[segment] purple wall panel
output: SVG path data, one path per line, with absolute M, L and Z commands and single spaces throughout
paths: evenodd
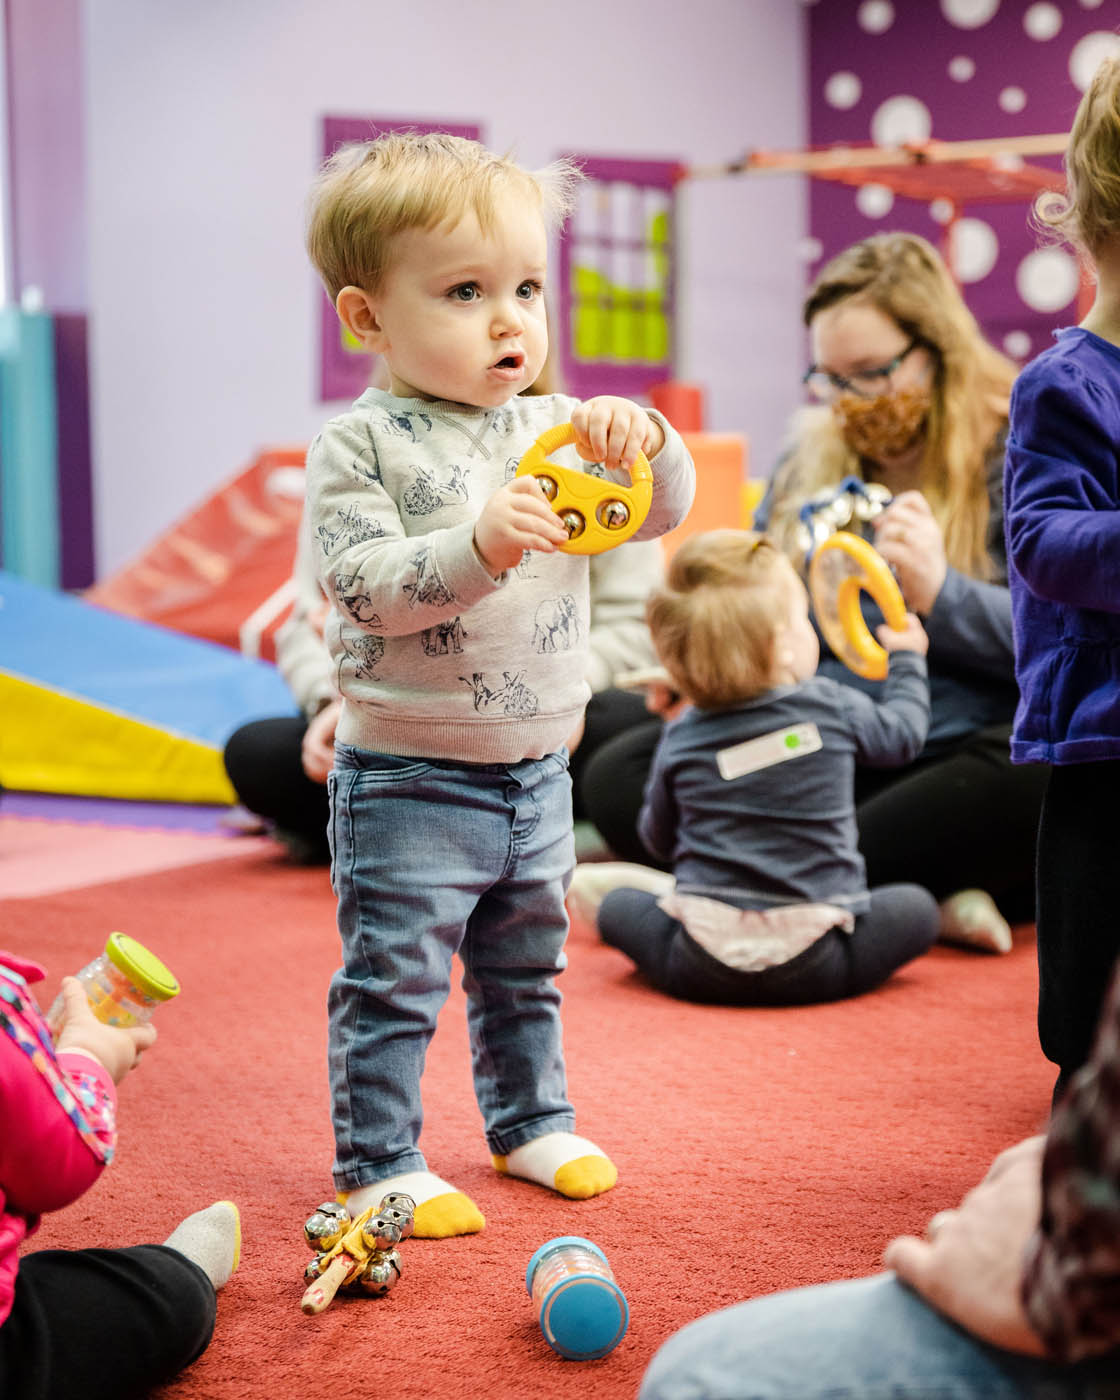
M 320 286 L 319 332 L 320 336 L 320 373 L 319 396 L 322 401 L 352 400 L 361 395 L 368 386 L 373 367 L 373 357 L 348 350 L 342 341 L 342 329 L 332 303 Z M 481 140 L 481 126 L 477 124 L 453 124 L 406 119 L 327 116 L 323 118 L 322 158 L 324 162 L 342 143 L 372 140 L 384 133 L 396 130 L 423 132 L 439 131 L 473 140 Z
M 902 0 L 828 0 L 809 8 L 810 143 L 814 146 L 851 142 L 897 145 L 912 142 L 1041 135 L 1067 131 L 1089 74 L 1106 52 L 1120 44 L 1110 27 L 1118 20 L 1116 0 L 1055 0 L 1043 4 L 1018 0 L 944 0 L 905 5 Z M 1029 200 L 1007 204 L 963 205 L 954 232 L 953 266 L 971 309 L 995 344 L 1022 361 L 1049 345 L 1051 329 L 1077 319 L 1077 265 L 1069 250 L 1043 247 L 1028 226 Z M 944 212 L 923 202 L 812 180 L 810 186 L 812 276 L 823 260 L 870 232 L 900 229 L 924 235 L 943 249 Z M 1029 163 L 1058 169 L 1060 157 L 1029 157 Z
M 93 583 L 95 577 L 93 543 L 93 514 L 89 401 L 88 322 L 86 315 L 61 314 L 54 317 L 56 398 L 59 409 L 57 427 L 58 501 L 60 553 L 60 584 L 65 589 L 82 589 Z

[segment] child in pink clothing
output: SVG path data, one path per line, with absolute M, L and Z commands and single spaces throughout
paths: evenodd
M 57 1400 L 79 1394 L 86 1400 L 142 1398 L 196 1358 L 210 1342 L 216 1313 L 215 1292 L 236 1268 L 240 1225 L 235 1205 L 223 1201 L 186 1219 L 164 1245 L 143 1245 L 125 1249 L 46 1250 L 19 1256 L 20 1244 L 37 1229 L 40 1215 L 78 1200 L 112 1159 L 116 1140 L 116 1086 L 155 1039 L 154 1027 L 112 1028 L 95 1019 L 78 979 L 63 979 L 64 1013 L 54 1040 L 29 986 L 45 976 L 40 966 L 0 950 L 0 1395 L 25 1400 Z

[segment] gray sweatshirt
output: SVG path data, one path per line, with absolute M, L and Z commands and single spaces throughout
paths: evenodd
M 496 410 L 398 397 L 369 388 L 345 414 L 330 420 L 309 448 L 307 471 L 309 525 L 324 588 L 334 608 L 326 633 L 337 688 L 345 701 L 336 736 L 341 743 L 392 754 L 485 763 L 511 763 L 560 749 L 575 728 L 588 698 L 589 593 L 587 556 L 527 552 L 517 567 L 494 580 L 472 545 L 475 521 L 491 494 L 514 476 L 521 457 L 544 430 L 569 420 L 578 400 L 559 395 L 518 397 Z M 695 487 L 694 465 L 677 432 L 655 414 L 666 440 L 653 462 L 653 505 L 635 538 L 652 539 L 679 525 L 691 505 Z M 583 465 L 573 449 L 563 449 L 552 460 L 580 469 Z

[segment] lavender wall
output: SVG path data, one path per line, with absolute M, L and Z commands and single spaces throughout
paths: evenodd
M 814 145 L 874 140 L 880 144 L 1066 133 L 1088 77 L 1105 53 L 1120 46 L 1112 29 L 1120 20 L 1117 0 L 1001 0 L 823 0 L 810 9 L 810 139 Z M 1029 202 L 966 207 L 954 230 L 950 258 L 970 306 L 993 342 L 1021 361 L 1050 344 L 1051 329 L 1076 319 L 1078 268 L 1069 250 L 1042 247 L 1027 226 Z M 876 230 L 899 228 L 922 234 L 941 246 L 946 210 L 871 188 L 862 191 L 814 180 L 811 192 L 811 230 L 823 258 Z M 1059 168 L 1061 159 L 1031 159 L 1031 163 Z
M 371 0 L 210 0 L 154 5 L 148 0 L 99 0 L 85 7 L 91 323 L 98 566 L 109 572 L 140 551 L 154 535 L 244 465 L 261 446 L 307 442 L 325 415 L 317 397 L 315 321 L 321 298 L 302 249 L 302 207 L 318 157 L 323 113 L 479 123 L 488 142 L 536 165 L 562 152 L 679 159 L 690 165 L 727 160 L 748 145 L 799 145 L 805 138 L 805 10 L 794 0 L 542 0 L 495 0 L 466 11 L 459 0 L 415 0 L 407 5 Z M 711 428 L 750 434 L 759 471 L 768 469 L 789 409 L 798 398 L 802 343 L 795 316 L 805 271 L 797 248 L 805 223 L 804 183 L 789 179 L 765 184 L 731 180 L 696 182 L 682 192 L 680 369 L 706 387 Z

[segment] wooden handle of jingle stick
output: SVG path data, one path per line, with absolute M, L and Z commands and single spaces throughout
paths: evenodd
M 857 674 L 869 680 L 884 680 L 888 670 L 887 654 L 871 633 L 862 615 L 860 594 L 866 590 L 880 607 L 887 625 L 897 632 L 906 626 L 906 607 L 900 589 L 886 562 L 868 541 L 848 531 L 840 530 L 818 545 L 812 557 L 809 570 L 809 589 L 817 621 L 826 641 L 841 661 Z
M 568 525 L 569 520 L 578 526 L 560 550 L 576 554 L 595 554 L 614 547 L 632 536 L 646 519 L 652 500 L 653 473 L 647 459 L 642 452 L 630 469 L 631 483 L 629 487 L 548 461 L 549 454 L 575 442 L 575 431 L 571 422 L 557 425 L 543 433 L 522 457 L 516 476 L 535 476 L 543 484 L 547 480 L 552 489 L 546 490 L 552 510 Z M 619 505 L 628 515 L 624 524 L 608 526 L 602 522 L 601 509 Z
M 301 1300 L 301 1310 L 308 1315 L 314 1315 L 322 1312 L 328 1307 L 353 1267 L 355 1262 L 348 1254 L 342 1253 L 333 1259 L 322 1275 L 308 1286 Z

